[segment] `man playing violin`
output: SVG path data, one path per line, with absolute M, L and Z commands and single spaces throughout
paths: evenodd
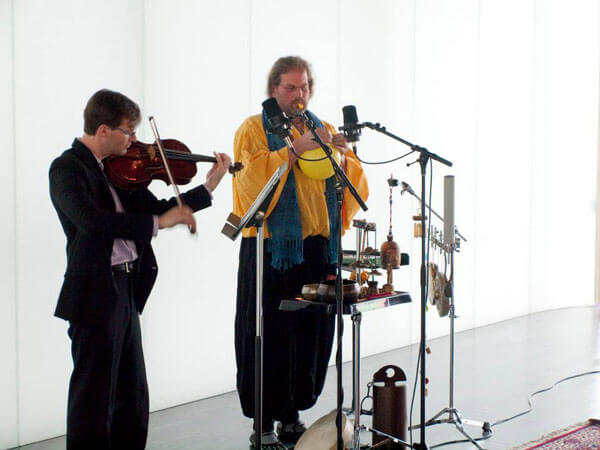
M 184 206 L 178 207 L 175 199 L 159 200 L 145 187 L 129 192 L 114 188 L 106 179 L 103 169 L 103 160 L 113 155 L 123 155 L 136 139 L 135 127 L 140 123 L 140 110 L 134 102 L 121 93 L 101 89 L 90 98 L 84 112 L 84 135 L 73 141 L 72 147 L 53 161 L 49 171 L 50 195 L 67 239 L 67 269 L 54 315 L 70 322 L 68 330 L 74 366 L 69 387 L 67 421 L 67 450 L 145 449 L 149 411 L 148 393 L 140 330 L 139 318 L 157 275 L 157 266 L 150 241 L 162 229 L 184 223 L 194 232 L 196 225 L 193 212 L 211 206 L 211 193 L 221 181 L 231 162 L 230 157 L 224 154 L 214 154 L 217 161 L 209 171 L 205 183 L 183 194 Z
M 309 178 L 295 163 L 299 155 L 318 146 L 300 118 L 294 120 L 292 141 L 296 154 L 278 137 L 266 131 L 266 117 L 264 113 L 247 118 L 236 132 L 234 143 L 234 158 L 246 167 L 233 181 L 234 214 L 242 217 L 276 169 L 286 161 L 289 168 L 282 178 L 266 213 L 263 294 L 264 336 L 263 444 L 276 448 L 281 445 L 280 441 L 295 442 L 305 429 L 298 412 L 312 407 L 322 391 L 331 351 L 334 332 L 334 315 L 283 312 L 278 310 L 280 300 L 297 296 L 304 284 L 335 278 L 338 220 L 333 176 L 325 180 Z M 283 57 L 276 61 L 268 77 L 267 94 L 275 98 L 283 112 L 294 117 L 302 109 L 315 123 L 319 137 L 342 153 L 341 166 L 364 200 L 368 194 L 367 182 L 359 161 L 348 147 L 343 135 L 337 133 L 334 127 L 306 109 L 313 92 L 313 77 L 309 64 L 300 57 Z M 244 229 L 240 248 L 235 333 L 237 372 L 237 387 L 244 415 L 254 418 L 254 355 L 256 296 L 255 288 L 256 260 L 256 229 Z M 345 195 L 343 210 L 343 225 L 346 230 L 359 207 L 351 195 Z M 249 440 L 255 443 L 255 432 Z M 278 422 L 276 434 L 274 421 Z

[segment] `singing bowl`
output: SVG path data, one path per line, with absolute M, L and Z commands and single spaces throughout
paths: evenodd
M 319 284 L 318 291 L 318 295 L 320 300 L 327 303 L 336 303 L 336 297 L 335 286 L 336 280 L 328 280 Z M 354 280 L 343 279 L 343 303 L 350 303 L 358 299 L 360 290 L 359 285 Z
M 333 411 L 319 419 L 304 432 L 295 446 L 295 450 L 335 450 L 337 447 L 337 433 L 336 420 L 337 412 Z M 353 424 L 342 412 L 342 437 L 344 442 L 344 446 L 348 446 L 352 440 L 353 430 Z
M 307 284 L 303 286 L 301 291 L 302 297 L 306 300 L 312 301 L 318 299 L 318 288 L 319 284 L 317 283 L 313 283 L 315 284 Z
M 300 168 L 305 175 L 311 178 L 319 180 L 327 179 L 334 175 L 334 171 L 330 159 L 321 159 L 326 156 L 324 151 L 321 147 L 305 151 L 301 156 L 303 159 L 299 159 L 298 162 Z M 340 152 L 331 145 L 330 146 L 335 161 L 339 164 L 341 160 L 340 156 Z M 305 161 L 304 159 L 309 159 L 314 161 Z

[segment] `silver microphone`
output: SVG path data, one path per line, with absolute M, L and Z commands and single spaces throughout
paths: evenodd
M 400 192 L 401 194 L 402 195 L 405 191 L 413 195 L 415 195 L 414 191 L 413 190 L 408 183 L 402 181 L 401 184 L 402 187 Z

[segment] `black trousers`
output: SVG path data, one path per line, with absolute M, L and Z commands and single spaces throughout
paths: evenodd
M 270 264 L 271 258 L 265 242 L 263 289 L 263 316 L 264 320 L 263 335 L 263 410 L 264 430 L 268 429 L 270 421 L 279 420 L 285 423 L 293 422 L 298 416 L 298 411 L 312 407 L 322 391 L 332 347 L 334 328 L 334 315 L 299 312 L 283 312 L 278 309 L 281 300 L 299 295 L 303 284 L 320 282 L 332 270 L 328 262 L 328 239 L 318 236 L 304 239 L 304 262 L 284 272 L 273 269 Z M 237 387 L 244 416 L 254 417 L 254 368 L 256 321 L 256 238 L 243 238 L 240 249 L 235 326 L 235 339 L 237 370 Z
M 123 273 L 112 276 L 119 294 L 119 301 L 109 321 L 101 326 L 71 322 L 68 333 L 72 341 L 72 356 L 74 365 L 69 388 L 67 420 L 67 450 L 140 450 L 145 448 L 148 427 L 149 401 L 141 338 L 139 318 L 133 299 L 130 275 Z

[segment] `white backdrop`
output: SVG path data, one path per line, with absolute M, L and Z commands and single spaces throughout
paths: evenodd
M 445 174 L 456 175 L 457 225 L 468 240 L 457 258 L 456 289 L 459 331 L 541 310 L 593 303 L 596 214 L 596 175 L 598 140 L 600 10 L 597 0 L 466 0 L 418 2 L 414 0 L 312 0 L 303 3 L 269 0 L 215 2 L 184 0 L 76 1 L 0 0 L 0 121 L 4 145 L 0 177 L 0 206 L 5 212 L 0 227 L 0 355 L 0 450 L 64 433 L 67 382 L 71 366 L 66 324 L 52 316 L 65 265 L 64 237 L 48 197 L 47 172 L 50 162 L 82 132 L 82 110 L 89 96 L 101 87 L 119 90 L 140 103 L 144 116 L 154 115 L 163 136 L 181 139 L 196 153 L 231 152 L 234 131 L 246 116 L 257 112 L 264 97 L 267 71 L 279 55 L 300 54 L 312 62 L 317 80 L 311 110 L 339 126 L 342 105 L 356 104 L 360 120 L 383 123 L 389 130 L 455 162 L 453 169 L 434 165 L 433 206 L 442 212 L 442 181 Z M 201 232 L 192 239 L 184 229 L 163 231 L 153 244 L 160 264 L 159 278 L 143 318 L 144 341 L 153 411 L 235 389 L 233 320 L 238 245 L 219 234 L 231 206 L 231 184 L 227 181 L 215 193 L 215 207 L 197 214 Z M 413 343 L 418 339 L 419 309 L 417 303 L 371 313 L 363 321 L 362 352 L 366 355 Z M 367 167 L 371 191 L 366 219 L 377 222 L 379 243 L 384 241 L 389 223 L 388 184 L 389 173 L 419 189 L 418 165 L 406 168 L 407 159 L 388 165 Z M 412 238 L 412 219 L 418 202 L 394 191 L 394 237 L 413 262 L 395 273 L 396 288 L 409 291 L 418 300 L 419 242 Z M 405 152 L 407 148 L 365 129 L 358 154 L 369 162 L 388 159 Z M 428 336 L 447 334 L 448 320 L 428 315 Z M 165 185 L 151 185 L 156 195 L 171 196 Z M 346 323 L 346 353 L 349 357 L 351 327 Z M 200 165 L 196 183 L 201 183 L 208 166 Z M 145 122 L 139 136 L 148 142 L 150 134 Z M 347 248 L 354 247 L 354 232 L 345 238 Z

